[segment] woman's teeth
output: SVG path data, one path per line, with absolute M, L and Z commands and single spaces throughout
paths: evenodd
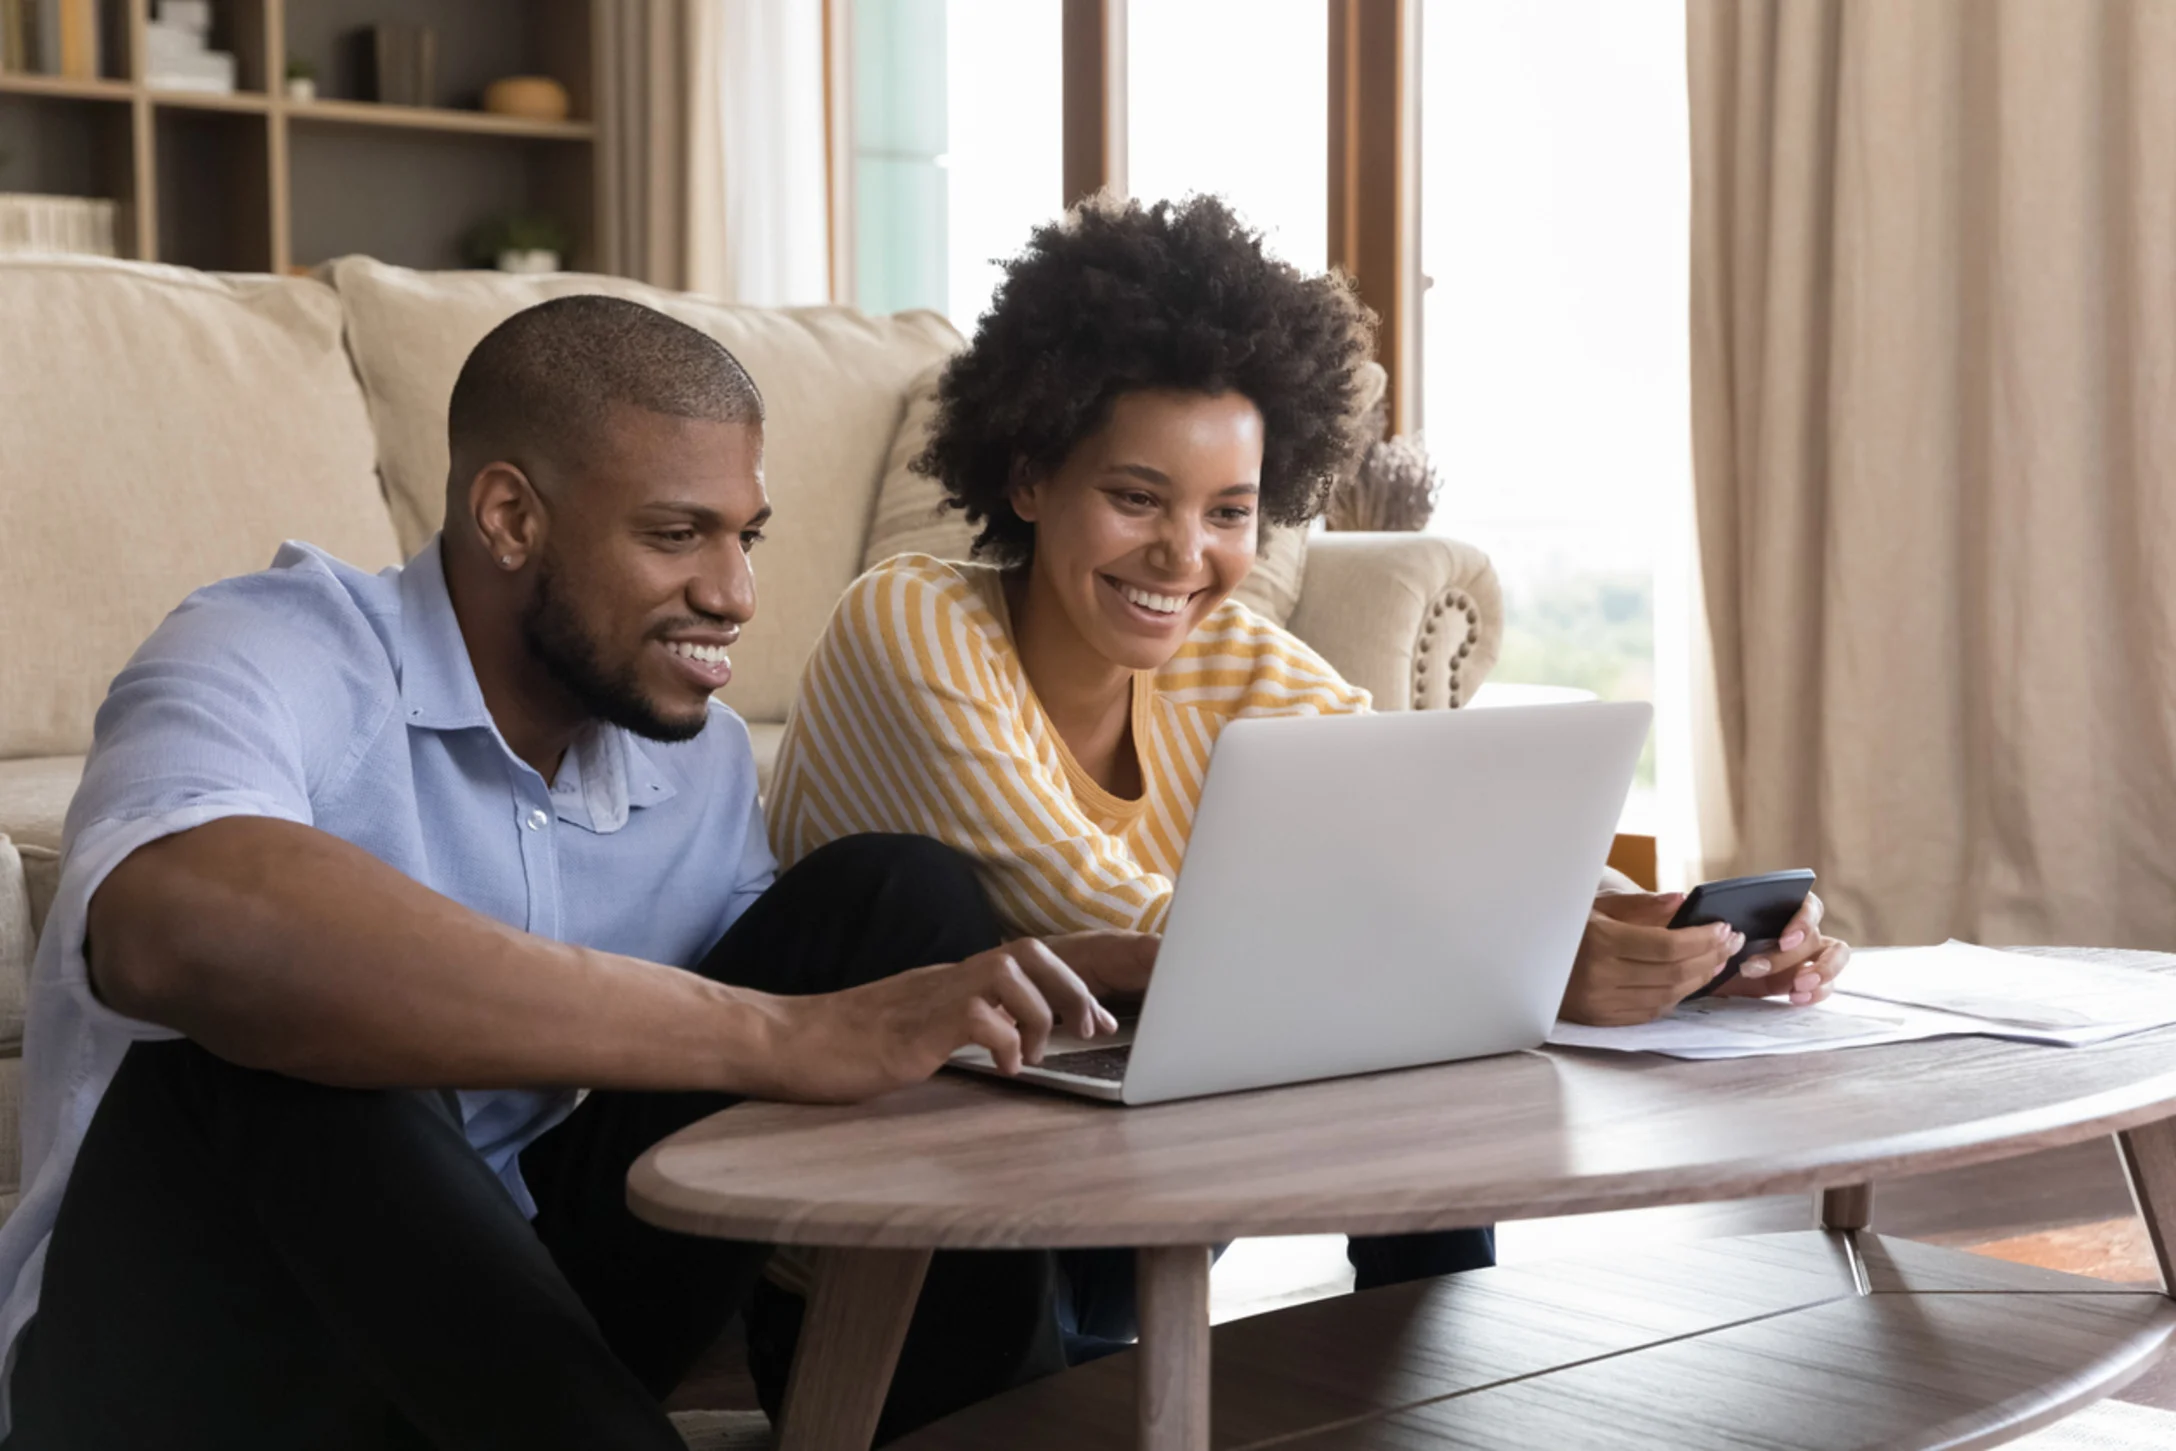
M 728 652 L 724 647 L 669 640 L 666 644 L 670 652 L 685 658 L 708 664 L 725 663 L 728 659 Z
M 1159 614 L 1175 614 L 1183 608 L 1190 596 L 1172 596 L 1156 594 L 1122 583 L 1117 586 L 1122 596 L 1135 605 Z

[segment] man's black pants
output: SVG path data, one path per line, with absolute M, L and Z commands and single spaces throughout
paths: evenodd
M 673 1234 L 640 1223 L 624 1206 L 625 1171 L 655 1141 L 736 1101 L 709 1093 L 596 1092 L 521 1156 L 538 1212 L 532 1224 L 466 1140 L 450 1094 L 336 1089 L 235 1066 L 184 1040 L 135 1045 L 100 1104 L 72 1174 L 46 1258 L 39 1311 L 24 1337 L 11 1381 L 12 1451 L 119 1448 L 547 1448 L 681 1451 L 659 1403 L 749 1296 L 768 1248 Z M 716 979 L 778 994 L 831 991 L 993 947 L 1001 933 L 966 859 L 923 838 L 866 836 L 836 842 L 795 865 L 735 924 L 698 969 Z M 879 1429 L 886 1438 L 1063 1365 L 1076 1301 L 1093 1302 L 1098 1333 L 1125 1333 L 1131 1297 L 1114 1273 L 1070 1277 L 1059 1255 L 1025 1250 L 935 1256 Z M 1484 1231 L 1355 1243 L 1363 1285 L 1488 1262 Z M 766 1400 L 776 1402 L 796 1326 L 768 1315 L 756 1361 Z

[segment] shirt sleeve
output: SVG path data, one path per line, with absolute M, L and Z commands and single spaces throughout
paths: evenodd
M 1169 877 L 1143 870 L 1122 842 L 1082 813 L 1064 779 L 1037 748 L 966 604 L 947 584 L 907 569 L 889 568 L 868 573 L 845 594 L 808 667 L 775 789 L 774 841 L 787 861 L 841 836 L 868 831 L 916 832 L 955 847 L 978 861 L 998 912 L 1017 931 L 1042 935 L 1094 929 L 1160 930 L 1173 888 Z
M 31 992 L 65 992 L 88 1020 L 141 1039 L 176 1036 L 169 1030 L 120 1015 L 99 1001 L 90 983 L 85 950 L 89 903 L 111 872 L 143 845 L 224 817 L 254 816 L 312 824 L 311 790 L 359 758 L 353 660 L 338 632 L 312 628 L 327 621 L 307 585 L 300 585 L 274 610 L 237 589 L 216 586 L 184 603 L 152 636 L 117 677 L 95 719 L 94 745 L 64 828 L 62 875 L 44 934 Z

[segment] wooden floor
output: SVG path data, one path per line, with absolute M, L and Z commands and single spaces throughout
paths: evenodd
M 2064 1149 L 1979 1167 L 1877 1185 L 1873 1225 L 1880 1233 L 1954 1246 L 1967 1246 L 2126 1218 L 2134 1212 L 2112 1141 L 2102 1139 Z M 1499 1228 L 1501 1255 L 1507 1263 L 1592 1251 L 1602 1247 L 1807 1228 L 1812 1210 L 1804 1198 L 1794 1196 L 1519 1223 Z M 674 1408 L 741 1408 L 755 1405 L 736 1326 L 671 1399 Z M 2120 1399 L 2176 1412 L 2176 1357 L 2171 1357 L 2122 1392 Z
M 2098 1140 L 1995 1164 L 1884 1183 L 1876 1187 L 1873 1224 L 1883 1234 L 1960 1247 L 2130 1218 L 2136 1213 L 2111 1139 Z M 1520 1223 L 1499 1229 L 1502 1256 L 1507 1262 L 1657 1240 L 1768 1232 L 1805 1227 L 1810 1210 L 1804 1199 L 1794 1196 Z M 2167 1358 L 2116 1398 L 2176 1412 L 2176 1357 Z

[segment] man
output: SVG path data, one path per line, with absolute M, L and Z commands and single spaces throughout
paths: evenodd
M 113 684 L 68 825 L 63 881 L 38 953 L 26 1040 L 25 1198 L 0 1235 L 0 1335 L 9 1350 L 10 1447 L 679 1447 L 658 1403 L 744 1299 L 764 1251 L 651 1230 L 624 1209 L 625 1169 L 650 1143 L 743 1095 L 850 1101 L 928 1076 L 959 1045 L 981 1042 L 1009 1066 L 1036 1057 L 1056 1021 L 1088 1034 L 1115 1026 L 1092 994 L 1145 975 L 1151 943 L 1088 938 L 1004 947 L 970 869 L 950 852 L 913 838 L 855 837 L 773 881 L 745 727 L 710 697 L 730 676 L 726 653 L 756 608 L 748 556 L 766 521 L 761 397 L 737 362 L 711 339 L 631 302 L 573 296 L 519 313 L 478 344 L 454 389 L 446 528 L 403 569 L 369 577 L 305 547 L 284 547 L 270 570 L 203 589 L 168 618 Z M 999 1388 L 1023 1367 L 969 1346 L 922 1416 Z

